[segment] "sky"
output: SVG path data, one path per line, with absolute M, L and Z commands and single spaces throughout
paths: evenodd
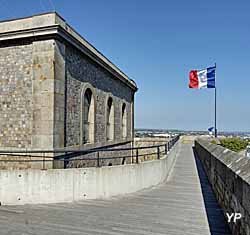
M 217 126 L 219 131 L 250 131 L 250 80 L 249 76 L 250 62 L 250 0 L 212 0 L 208 1 L 196 0 L 128 0 L 124 1 L 112 0 L 93 0 L 89 1 L 79 0 L 0 0 L 0 20 L 20 17 L 55 10 L 74 28 L 86 39 L 138 84 L 139 89 L 136 95 L 135 114 L 135 128 L 154 128 L 196 130 L 205 130 L 214 125 L 214 89 L 193 90 L 188 88 L 189 71 L 193 69 L 202 69 L 217 64 L 216 78 L 217 94 Z

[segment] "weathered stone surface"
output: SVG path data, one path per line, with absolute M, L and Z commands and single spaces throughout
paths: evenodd
M 32 45 L 28 43 L 21 43 L 18 45 L 14 45 L 10 47 L 0 46 L 0 147 L 17 147 L 22 148 L 31 146 L 32 122 L 32 111 L 33 107 L 32 92 Z
M 83 88 L 87 85 L 90 86 L 96 99 L 96 110 L 95 108 L 96 116 L 95 141 L 97 143 L 107 144 L 106 137 L 106 115 L 107 101 L 109 97 L 113 98 L 115 114 L 115 141 L 109 144 L 116 143 L 122 141 L 121 120 L 121 108 L 123 103 L 126 103 L 127 115 L 127 138 L 131 140 L 132 136 L 131 124 L 132 122 L 131 107 L 133 92 L 130 88 L 125 86 L 118 80 L 110 74 L 106 72 L 99 66 L 93 63 L 85 56 L 74 48 L 69 46 L 70 47 L 66 47 L 66 56 L 67 90 L 67 99 L 68 101 L 66 107 L 66 146 L 81 145 L 80 137 L 81 109 L 81 96 Z
M 201 161 L 215 193 L 216 197 L 224 211 L 224 213 L 241 213 L 243 218 L 235 223 L 229 223 L 232 233 L 238 235 L 242 235 L 249 234 L 250 220 L 249 216 L 250 210 L 250 202 L 249 198 L 250 188 L 250 177 L 249 179 L 250 160 L 245 158 L 245 157 L 231 151 L 220 146 L 218 146 L 208 142 L 208 141 L 199 139 L 195 141 L 195 149 Z
M 106 58 L 77 33 L 59 16 L 55 12 L 16 20 L 0 23 L 0 114 L 0 150 L 4 148 L 41 149 L 55 149 L 69 147 L 82 148 L 86 149 L 125 143 L 124 147 L 131 146 L 133 135 L 133 118 L 134 94 L 137 89 L 135 83 L 131 80 Z M 93 142 L 83 145 L 82 136 L 82 97 L 83 91 L 87 86 L 91 89 L 95 101 L 94 114 L 94 123 L 91 131 L 94 135 Z M 107 119 L 106 114 L 108 97 L 112 97 L 114 106 L 114 137 L 112 141 L 107 141 Z M 122 104 L 126 104 L 127 123 L 126 127 L 127 133 L 125 139 L 122 135 Z
M 148 137 L 143 137 L 145 138 L 135 138 L 134 141 L 134 147 L 146 147 L 164 145 L 160 147 L 159 146 L 159 149 L 160 157 L 165 154 L 168 149 L 166 149 L 166 146 L 163 146 L 171 139 L 169 138 L 155 138 L 157 137 L 152 138 Z M 158 158 L 158 148 L 156 147 L 152 148 L 140 149 L 138 153 L 140 155 L 145 155 L 141 157 L 139 157 L 139 162 L 142 162 L 148 160 L 154 160 Z M 134 163 L 136 160 L 136 153 L 135 149 L 133 154 L 134 158 Z

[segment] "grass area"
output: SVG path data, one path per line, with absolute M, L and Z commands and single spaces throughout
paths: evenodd
M 247 144 L 248 146 L 248 141 L 242 140 L 238 138 L 224 138 L 226 139 L 221 139 L 219 145 L 220 145 L 231 150 L 236 152 L 240 152 L 242 150 L 246 149 Z M 212 140 L 211 143 L 215 144 L 219 144 L 214 140 Z

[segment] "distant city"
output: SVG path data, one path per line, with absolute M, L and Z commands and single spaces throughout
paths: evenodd
M 135 137 L 161 137 L 163 138 L 176 136 L 177 134 L 186 135 L 203 135 L 212 136 L 212 133 L 207 131 L 189 131 L 173 129 L 142 129 L 138 128 L 140 129 L 135 129 Z M 238 138 L 250 141 L 250 132 L 239 132 L 221 131 L 223 132 L 218 132 L 218 138 Z

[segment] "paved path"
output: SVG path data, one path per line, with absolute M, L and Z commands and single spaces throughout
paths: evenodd
M 94 235 L 164 235 L 205 235 L 209 234 L 216 235 L 221 235 L 230 234 L 226 228 L 222 213 L 218 206 L 199 162 L 195 158 L 190 143 L 182 143 L 179 151 L 177 160 L 169 181 L 163 184 L 149 190 L 145 190 L 138 193 L 122 197 L 118 197 L 107 200 L 101 200 L 85 201 L 77 203 L 61 204 L 16 206 L 6 207 L 0 207 L 0 234 L 18 234 L 29 234 L 64 235 L 69 234 Z

